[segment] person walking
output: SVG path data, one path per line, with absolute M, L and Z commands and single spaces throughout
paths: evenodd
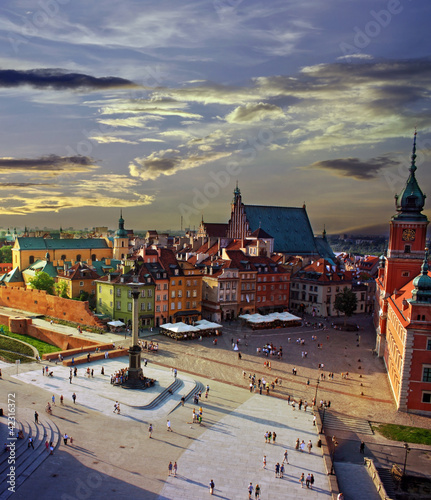
M 306 487 L 308 488 L 310 487 L 310 483 L 311 477 L 310 473 L 309 473 L 306 478 Z
M 283 458 L 283 463 L 289 464 L 288 459 L 288 450 L 285 450 Z
M 277 436 L 275 432 L 275 431 L 272 433 L 273 445 L 276 441 L 276 436 Z
M 214 492 L 215 484 L 213 480 L 214 479 L 211 479 L 209 485 L 209 491 L 212 496 Z
M 175 476 L 177 475 L 177 471 L 178 465 L 177 467 L 177 462 L 174 462 L 173 469 L 173 475 Z
M 52 395 L 52 405 L 55 406 L 55 395 Z
M 34 414 L 34 420 L 37 425 L 39 423 L 38 419 L 38 415 L 39 416 L 37 411 L 35 411 Z
M 263 467 L 261 468 L 265 469 L 266 467 L 267 462 L 266 455 L 264 455 L 263 458 Z
M 28 439 L 28 448 L 30 448 L 30 447 L 34 450 L 33 438 L 30 436 Z
M 307 444 L 308 452 L 310 455 L 312 447 L 312 443 L 310 439 Z
M 276 478 L 279 477 L 280 471 L 280 464 L 277 462 L 275 466 L 275 476 Z
M 280 466 L 280 478 L 283 478 L 284 474 L 284 466 L 283 461 Z
M 151 438 L 152 437 L 153 427 L 151 423 L 150 422 L 148 429 L 149 438 Z
M 172 431 L 171 424 L 170 420 L 167 420 L 167 431 L 173 432 Z
M 68 444 L 68 440 L 69 438 L 66 432 L 63 437 L 64 444 L 66 445 Z
M 249 500 L 251 500 L 253 491 L 253 488 L 254 490 L 253 485 L 251 481 L 248 487 L 248 491 L 249 497 L 248 495 Z
M 170 460 L 168 467 L 168 475 L 171 476 L 172 474 L 173 465 L 171 461 Z
M 258 484 L 256 484 L 255 489 L 255 499 L 259 499 L 260 497 L 261 488 L 260 487 Z
M 312 489 L 314 482 L 314 476 L 312 473 L 310 476 L 310 489 Z
M 364 441 L 361 441 L 359 450 L 361 454 L 364 454 L 365 446 L 365 445 Z
M 60 397 L 60 404 L 63 405 L 64 403 L 64 398 L 62 394 Z
M 74 404 L 76 404 L 76 394 L 74 393 L 73 392 L 72 397 Z

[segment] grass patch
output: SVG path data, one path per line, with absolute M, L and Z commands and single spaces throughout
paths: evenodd
M 420 444 L 431 445 L 431 430 L 422 428 L 398 425 L 394 424 L 381 424 L 373 428 L 381 434 L 388 439 L 410 443 Z
M 13 333 L 9 331 L 8 327 L 2 325 L 2 334 L 8 337 L 17 339 L 27 343 L 35 347 L 38 351 L 40 357 L 42 358 L 43 354 L 48 353 L 52 353 L 62 351 L 59 347 L 47 343 L 27 335 Z
M 29 345 L 26 345 L 11 338 L 7 338 L 0 336 L 0 350 L 6 350 L 15 352 L 30 356 L 34 356 L 33 351 Z
M 28 358 L 19 354 L 14 353 L 6 351 L 0 350 L 0 360 L 5 361 L 3 362 L 15 363 L 16 360 L 20 360 L 21 363 L 29 363 L 34 362 L 34 359 Z

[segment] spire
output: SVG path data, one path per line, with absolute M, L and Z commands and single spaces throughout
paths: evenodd
M 393 218 L 395 220 L 425 220 L 428 218 L 423 214 L 421 213 L 424 207 L 426 195 L 424 195 L 418 184 L 415 174 L 417 167 L 415 163 L 416 157 L 416 142 L 417 132 L 415 131 L 411 159 L 410 174 L 407 180 L 406 185 L 399 195 L 395 195 L 395 202 L 397 213 Z
M 238 186 L 238 180 L 236 183 L 236 187 L 234 191 L 234 197 L 232 203 L 236 205 L 238 198 L 241 203 L 241 194 L 240 190 Z
M 116 232 L 116 237 L 119 238 L 126 238 L 128 237 L 128 233 L 127 232 L 124 228 L 124 220 L 122 216 L 122 209 L 120 212 L 120 216 L 118 229 Z

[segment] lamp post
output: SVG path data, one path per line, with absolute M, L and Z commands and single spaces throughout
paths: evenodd
M 409 446 L 408 447 L 408 443 L 404 443 L 405 455 L 403 471 L 403 477 L 405 476 L 406 470 L 407 458 L 408 454 L 410 451 L 411 450 Z
M 320 381 L 320 379 L 317 379 L 316 386 L 315 395 L 314 397 L 315 405 L 317 408 L 317 397 L 318 389 Z

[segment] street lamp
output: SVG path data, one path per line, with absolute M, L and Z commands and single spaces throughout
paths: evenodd
M 314 395 L 315 406 L 317 406 L 317 397 L 318 389 L 320 381 L 318 378 L 316 384 L 315 397 Z
M 404 464 L 403 473 L 403 477 L 405 476 L 406 470 L 406 466 L 408 453 L 409 453 L 411 449 L 408 445 L 408 443 L 404 443 L 405 455 Z

